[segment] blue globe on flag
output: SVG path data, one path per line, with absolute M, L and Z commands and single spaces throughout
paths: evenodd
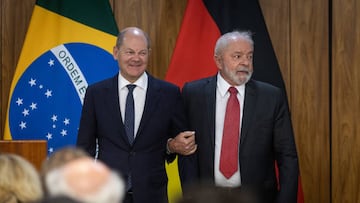
M 75 145 L 80 120 L 82 105 L 86 90 L 89 85 L 104 79 L 114 76 L 119 71 L 118 66 L 112 55 L 103 49 L 93 45 L 82 43 L 70 43 L 68 44 L 63 44 L 49 50 L 40 56 L 23 72 L 16 85 L 10 100 L 9 117 L 9 123 L 11 135 L 13 140 L 47 140 L 48 146 L 48 154 L 68 145 Z

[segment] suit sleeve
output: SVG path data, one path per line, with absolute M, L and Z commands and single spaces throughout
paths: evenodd
M 185 156 L 179 155 L 178 160 L 179 174 L 181 182 L 182 187 L 184 188 L 191 185 L 197 183 L 195 182 L 199 181 L 198 174 L 198 170 L 197 151 L 193 154 L 188 156 Z M 188 86 L 189 85 L 185 84 L 182 91 L 182 98 L 184 105 L 185 112 L 187 112 L 187 106 L 188 102 L 187 99 L 189 99 L 188 94 Z M 196 138 L 196 131 L 195 133 L 195 140 Z
M 279 171 L 280 190 L 277 197 L 277 203 L 295 202 L 297 201 L 298 177 L 299 174 L 297 153 L 296 148 L 291 120 L 288 106 L 286 101 L 283 96 L 279 96 L 279 104 L 278 113 L 276 116 L 274 132 L 274 142 L 276 155 L 276 159 Z
M 176 86 L 175 103 L 173 110 L 174 110 L 173 115 L 171 119 L 171 128 L 170 126 L 171 132 L 170 131 L 171 136 L 170 137 L 172 138 L 179 134 L 181 132 L 188 130 L 188 124 L 186 118 L 184 107 L 180 91 L 181 90 L 177 87 Z M 174 161 L 176 157 L 176 154 L 172 154 L 168 154 L 167 155 L 166 159 L 168 163 L 170 163 Z

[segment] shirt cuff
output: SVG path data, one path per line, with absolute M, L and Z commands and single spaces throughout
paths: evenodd
M 169 138 L 167 141 L 166 149 L 166 153 L 169 155 L 173 153 L 169 148 L 169 143 L 172 139 L 173 141 L 173 138 Z

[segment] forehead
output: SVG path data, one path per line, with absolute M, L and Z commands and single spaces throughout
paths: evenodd
M 147 41 L 145 36 L 139 33 L 126 33 L 124 37 L 122 46 L 125 48 L 136 49 L 146 49 L 147 47 Z
M 231 38 L 233 39 L 229 39 L 229 43 L 227 45 L 224 50 L 224 52 L 235 52 L 248 53 L 252 53 L 253 51 L 253 46 L 248 40 L 240 38 Z

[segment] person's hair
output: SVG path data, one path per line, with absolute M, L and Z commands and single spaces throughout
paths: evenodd
M 122 46 L 124 38 L 125 38 L 125 34 L 130 30 L 134 30 L 134 29 L 142 33 L 146 39 L 147 43 L 147 49 L 150 49 L 151 45 L 151 41 L 149 35 L 147 33 L 140 29 L 135 27 L 130 27 L 126 28 L 120 31 L 117 37 L 116 46 L 117 48 L 118 46 L 118 48 Z
M 125 188 L 125 186 L 120 176 L 116 172 L 111 170 L 100 161 L 90 163 L 88 160 L 85 164 L 76 165 L 74 169 L 74 165 L 70 169 L 67 164 L 57 169 L 55 169 L 49 172 L 46 177 L 45 180 L 49 196 L 66 196 L 83 203 L 119 203 L 123 199 Z M 69 173 L 74 173 L 76 174 L 83 171 L 84 167 L 88 168 L 90 170 L 98 172 L 103 169 L 96 168 L 97 167 L 104 167 L 111 172 L 105 177 L 100 177 L 106 179 L 99 184 L 99 178 L 98 174 L 93 174 L 87 170 L 83 176 L 79 177 L 75 177 L 77 185 L 75 186 L 69 182 L 73 174 L 69 175 Z M 91 179 L 95 179 L 95 181 L 90 181 Z M 81 162 L 83 160 L 77 159 Z M 91 169 L 93 166 L 95 168 Z M 90 186 L 85 184 L 90 184 Z
M 204 203 L 202 202 L 211 203 L 258 203 L 258 199 L 254 196 L 253 192 L 241 190 L 241 188 L 229 188 L 216 186 L 210 183 L 194 183 L 184 188 L 184 195 L 177 200 L 176 203 Z
M 22 203 L 37 201 L 43 197 L 43 193 L 40 178 L 38 172 L 34 166 L 28 161 L 24 158 L 18 155 L 5 153 L 0 155 L 0 202 L 24 202 Z
M 72 198 L 66 196 L 62 196 L 63 195 L 59 196 L 51 197 L 46 197 L 35 203 L 82 203 L 78 201 L 77 201 Z
M 17 198 L 14 193 L 9 192 L 4 189 L 0 187 L 0 202 L 3 203 L 16 203 L 18 202 Z
M 43 175 L 52 170 L 60 167 L 73 160 L 78 159 L 76 158 L 88 157 L 89 155 L 83 150 L 74 146 L 67 146 L 65 147 L 60 149 L 54 152 L 50 155 L 48 159 L 44 160 L 42 164 L 41 173 Z
M 239 39 L 243 39 L 248 41 L 252 46 L 254 46 L 254 42 L 252 38 L 253 34 L 251 31 L 240 31 L 236 30 L 231 32 L 226 33 L 219 38 L 216 43 L 214 50 L 214 54 L 215 56 L 219 56 L 221 55 L 223 50 L 228 46 L 231 41 Z
M 65 147 L 60 149 L 52 153 L 47 159 L 43 161 L 40 173 L 42 185 L 43 185 L 44 192 L 47 193 L 47 188 L 45 185 L 45 178 L 49 171 L 61 167 L 67 163 L 73 160 L 84 157 L 89 157 L 89 155 L 83 150 L 74 146 L 67 146 Z

